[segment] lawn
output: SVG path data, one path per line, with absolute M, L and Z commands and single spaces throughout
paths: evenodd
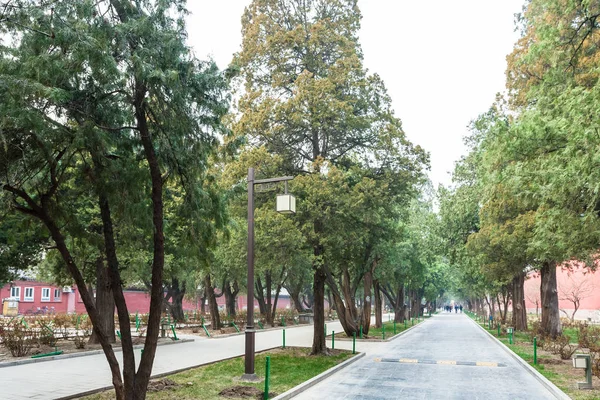
M 169 376 L 166 389 L 155 392 L 149 392 L 147 398 L 156 400 L 187 399 L 225 399 L 218 394 L 225 389 L 237 386 L 248 386 L 256 388 L 262 393 L 264 389 L 264 383 L 266 356 L 270 356 L 270 397 L 280 394 L 302 383 L 351 357 L 351 352 L 337 350 L 333 350 L 331 356 L 309 356 L 310 349 L 300 348 L 285 348 L 257 354 L 255 359 L 256 373 L 262 381 L 258 383 L 241 382 L 239 379 L 244 372 L 244 358 L 240 357 L 196 368 Z M 105 392 L 85 397 L 86 400 L 106 400 L 114 398 L 114 391 Z M 162 386 L 163 379 L 152 386 Z

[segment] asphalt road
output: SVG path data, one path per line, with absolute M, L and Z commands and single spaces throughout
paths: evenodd
M 386 399 L 486 399 L 520 399 L 527 400 L 556 399 L 553 395 L 522 366 L 478 327 L 465 314 L 443 314 L 437 315 L 403 335 L 368 352 L 366 357 L 326 379 L 300 395 L 295 399 L 361 399 L 365 400 Z

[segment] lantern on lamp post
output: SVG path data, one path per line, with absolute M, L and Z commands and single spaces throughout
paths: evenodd
M 254 317 L 254 186 L 257 184 L 281 182 L 285 182 L 285 193 L 277 196 L 276 207 L 277 212 L 284 214 L 291 214 L 295 213 L 296 200 L 294 196 L 288 193 L 287 182 L 295 177 L 289 176 L 256 180 L 254 178 L 254 169 L 249 167 L 248 174 L 248 233 L 247 256 L 248 269 L 247 272 L 247 321 L 245 333 L 245 371 L 242 376 L 242 380 L 249 381 L 258 381 L 259 379 L 255 373 L 255 340 Z

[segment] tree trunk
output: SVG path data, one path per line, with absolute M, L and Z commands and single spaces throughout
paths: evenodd
M 323 266 L 317 266 L 314 271 L 313 282 L 314 303 L 313 312 L 314 325 L 313 340 L 311 355 L 315 355 L 328 354 L 325 338 L 325 320 L 324 297 L 326 275 Z M 319 256 L 321 255 L 321 251 L 315 251 L 315 255 Z
M 113 296 L 107 268 L 102 257 L 98 257 L 96 260 L 96 307 L 100 317 L 103 321 L 105 329 L 105 333 L 110 343 L 116 343 L 114 318 L 115 310 L 115 304 Z M 93 344 L 99 344 L 99 338 L 95 331 L 93 331 L 88 343 Z
M 266 323 L 271 325 L 271 327 L 274 327 L 274 313 L 272 307 L 272 280 L 271 271 L 267 270 L 265 274 L 266 304 Z
M 183 309 L 183 301 L 186 291 L 186 283 L 187 282 L 183 281 L 180 288 L 180 283 L 178 278 L 172 278 L 171 283 L 168 289 L 168 294 L 166 300 L 166 305 L 170 314 L 172 315 L 173 321 L 182 322 L 185 320 L 185 317 Z M 169 298 L 171 299 L 171 303 L 167 303 Z
M 259 312 L 263 317 L 267 318 L 267 307 L 265 301 L 264 288 L 262 285 L 262 281 L 260 277 L 261 276 L 256 276 L 254 296 L 258 303 L 259 308 Z
M 216 330 L 220 329 L 221 325 L 219 311 L 215 293 L 214 292 L 214 287 L 212 286 L 210 274 L 205 275 L 205 287 L 207 294 L 211 319 L 211 329 Z
M 375 327 L 377 328 L 381 328 L 383 324 L 382 309 L 382 300 L 379 282 L 376 279 L 374 282 L 374 290 L 375 312 Z
M 292 286 L 285 288 L 287 289 L 294 307 L 298 313 L 302 313 L 305 311 L 304 309 L 302 300 L 300 299 L 301 289 L 299 285 L 294 285 L 296 286 Z
M 513 325 L 516 330 L 521 331 L 527 331 L 527 315 L 525 303 L 524 283 L 525 279 L 525 272 L 521 272 L 513 278 L 513 297 Z
M 238 280 L 234 281 L 232 286 L 227 280 L 223 280 L 225 281 L 223 291 L 225 297 L 226 307 L 227 314 L 234 317 L 236 316 L 237 309 L 236 304 L 236 299 L 239 292 L 239 287 L 237 281 Z
M 363 278 L 363 283 L 364 299 L 362 317 L 363 334 L 367 335 L 369 331 L 371 318 L 372 301 L 373 301 L 371 289 L 373 285 L 372 272 L 374 268 L 372 266 L 371 270 L 367 271 Z
M 207 289 L 205 288 L 202 292 L 201 298 L 201 302 L 200 311 L 201 315 L 205 315 L 206 313 L 206 307 L 207 293 Z
M 556 265 L 554 262 L 544 262 L 540 271 L 541 273 L 541 291 L 542 315 L 541 328 L 544 334 L 554 338 L 562 334 L 562 330 L 559 311 L 557 284 Z

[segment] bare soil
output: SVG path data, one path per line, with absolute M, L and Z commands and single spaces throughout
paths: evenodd
M 168 378 L 164 378 L 162 379 L 157 380 L 153 381 L 150 381 L 148 387 L 148 392 L 158 392 L 166 390 L 174 390 L 179 387 L 181 386 L 181 385 Z

